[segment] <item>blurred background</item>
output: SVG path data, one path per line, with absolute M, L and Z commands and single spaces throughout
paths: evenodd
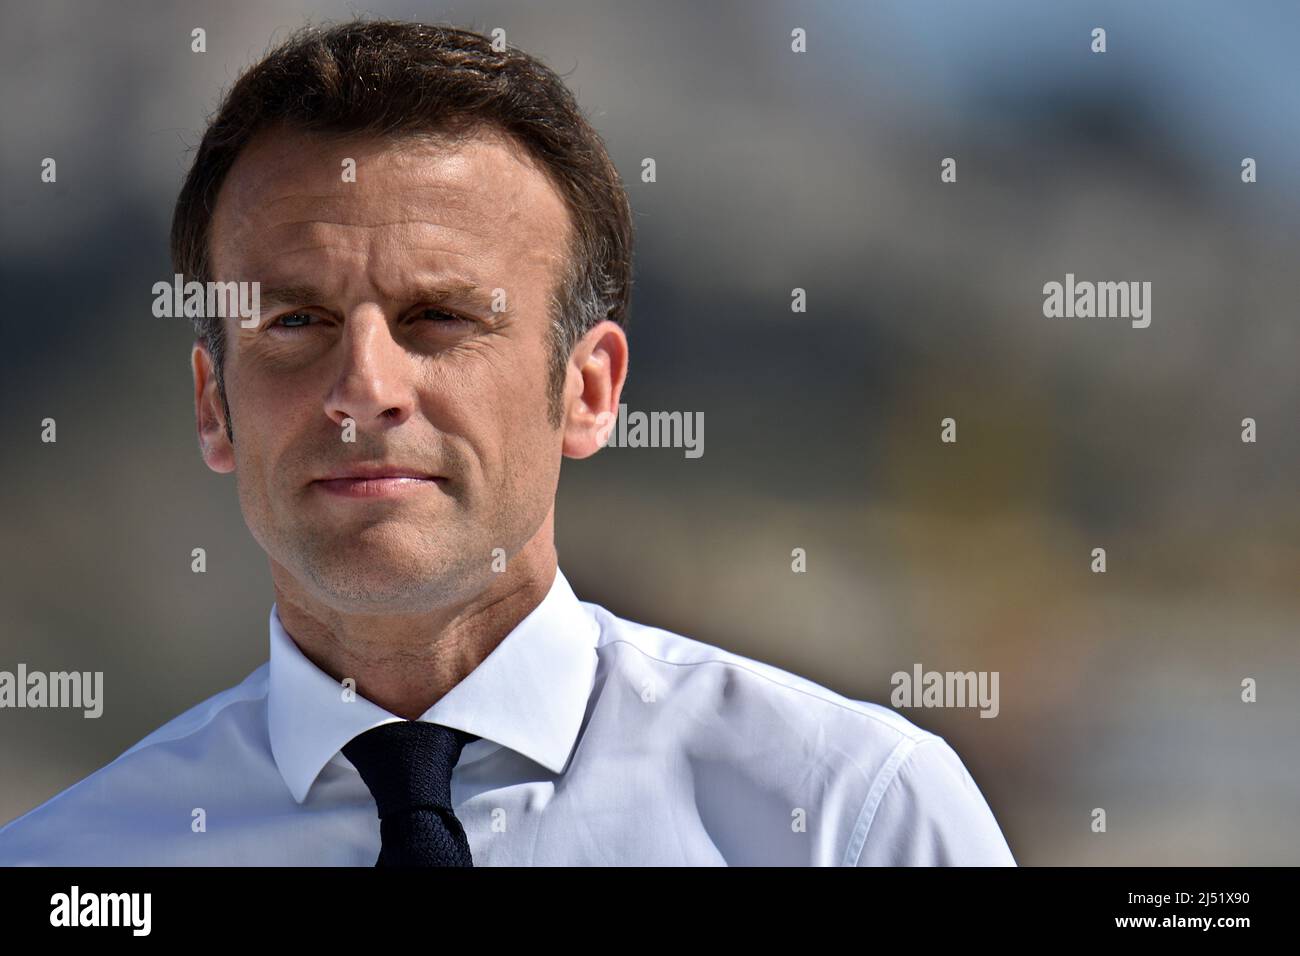
M 1300 107 L 1295 99 L 1300 8 L 1288 3 L 854 2 L 86 3 L 5 1 L 0 54 L 0 276 L 7 305 L 0 365 L 3 520 L 0 525 L 0 669 L 104 671 L 106 707 L 98 721 L 73 710 L 0 710 L 0 823 L 27 811 L 105 764 L 165 721 L 242 679 L 266 659 L 271 591 L 265 556 L 243 525 L 232 477 L 209 473 L 197 453 L 187 323 L 151 315 L 152 283 L 171 278 L 167 241 L 173 202 L 206 119 L 239 72 L 295 27 L 368 13 L 505 32 L 564 76 L 606 141 L 632 196 L 638 238 L 628 409 L 703 411 L 705 450 L 612 448 L 564 467 L 557 512 L 560 563 L 581 599 L 807 676 L 847 696 L 887 704 L 895 670 L 998 670 L 1000 715 L 981 720 L 976 709 L 906 709 L 905 716 L 950 741 L 987 797 L 1020 864 L 1295 864 L 1300 862 L 1300 440 L 1295 262 L 1300 254 Z M 1136 330 L 1124 319 L 1044 319 L 1042 285 L 1077 278 L 1152 282 L 1152 325 Z M 43 157 L 58 158 L 58 184 L 39 183 Z M 58 420 L 58 444 L 39 442 L 44 417 Z M 940 183 L 942 158 L 958 160 L 958 183 Z M 957 419 L 957 443 L 939 442 L 942 418 Z M 190 572 L 194 546 L 207 548 L 208 573 Z M 1107 809 L 1108 833 L 1090 832 L 1092 808 Z M 1092 548 L 1107 549 L 1107 574 L 1090 572 Z M 189 51 L 193 27 L 207 30 L 207 54 Z M 1241 183 L 1242 158 L 1258 161 L 1258 183 Z M 1242 418 L 1257 419 L 1259 442 L 1241 442 Z M 656 158 L 658 182 L 641 183 L 642 158 Z M 807 313 L 791 313 L 792 288 L 807 289 Z M 1240 701 L 1245 677 L 1258 680 L 1258 704 Z M 790 572 L 794 547 L 807 549 L 807 574 Z M 1108 53 L 1089 51 L 1096 26 L 1107 29 Z M 807 30 L 807 54 L 790 52 L 793 28 Z

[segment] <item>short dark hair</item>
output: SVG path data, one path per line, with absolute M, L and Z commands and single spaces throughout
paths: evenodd
M 562 393 L 568 359 L 579 338 L 605 318 L 626 325 L 632 278 L 632 216 L 626 191 L 598 133 L 588 123 L 562 79 L 534 57 L 514 48 L 496 49 L 487 37 L 462 29 L 388 20 L 358 20 L 326 28 L 309 26 L 298 30 L 239 77 L 210 121 L 176 202 L 170 237 L 173 268 L 188 281 L 210 282 L 210 222 L 220 188 L 240 151 L 259 132 L 282 125 L 306 131 L 344 134 L 466 136 L 484 127 L 508 134 L 541 166 L 566 203 L 573 225 L 566 269 L 552 296 L 548 417 L 555 428 L 562 424 Z M 224 382 L 225 330 L 220 316 L 195 318 L 195 333 L 211 354 L 230 439 L 234 440 Z

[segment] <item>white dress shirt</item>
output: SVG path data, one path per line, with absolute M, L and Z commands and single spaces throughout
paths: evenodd
M 853 700 L 780 669 L 670 632 L 621 619 L 600 606 L 579 601 L 559 569 L 545 599 L 470 673 L 420 718 L 479 735 L 464 750 L 452 776 L 452 805 L 466 832 L 475 865 L 1016 865 L 984 797 L 949 744 L 884 706 Z M 373 865 L 381 847 L 376 804 L 360 776 L 340 751 L 355 736 L 396 716 L 345 688 L 309 661 L 285 631 L 272 605 L 269 660 L 242 681 L 171 720 L 101 769 L 0 830 L 0 865 Z

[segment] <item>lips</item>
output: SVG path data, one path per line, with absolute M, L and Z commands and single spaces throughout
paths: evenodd
M 439 477 L 423 469 L 383 463 L 363 463 L 359 464 L 341 466 L 328 474 L 314 480 L 319 481 L 327 481 L 348 479 L 355 480 L 397 478 L 435 479 Z
M 364 478 L 352 477 L 318 480 L 312 483 L 311 487 L 330 495 L 348 498 L 395 498 L 410 494 L 420 494 L 439 487 L 445 479 L 433 477 L 391 476 L 377 476 Z
M 324 476 L 313 480 L 309 486 L 335 496 L 350 498 L 389 498 L 440 487 L 446 479 L 422 469 L 393 464 L 377 463 L 361 463 L 341 466 Z

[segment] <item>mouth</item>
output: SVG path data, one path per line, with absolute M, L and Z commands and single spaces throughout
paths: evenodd
M 339 475 L 312 481 L 310 487 L 332 496 L 348 498 L 386 498 L 403 496 L 440 488 L 447 480 L 440 476 L 414 473 L 404 469 L 395 469 L 387 473 L 376 470 L 361 470 L 356 474 Z

